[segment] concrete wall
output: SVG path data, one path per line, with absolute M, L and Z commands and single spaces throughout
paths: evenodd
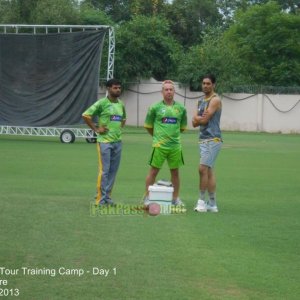
M 277 132 L 284 133 L 300 133 L 300 95 L 241 94 L 224 94 L 222 97 L 223 108 L 221 122 L 221 126 L 222 130 L 235 131 L 260 131 L 273 133 Z M 162 99 L 161 92 L 161 82 L 151 80 L 130 86 L 129 90 L 124 91 L 121 97 L 126 106 L 127 114 L 127 124 L 135 126 L 143 126 L 148 107 L 153 103 Z M 185 105 L 188 115 L 188 127 L 192 130 L 191 120 L 197 106 L 197 101 L 202 92 L 192 92 L 175 84 L 175 90 L 176 92 L 175 99 Z M 99 97 L 103 97 L 105 90 L 100 89 Z

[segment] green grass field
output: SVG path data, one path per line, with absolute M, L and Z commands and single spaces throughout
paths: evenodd
M 219 214 L 201 214 L 193 212 L 193 207 L 198 197 L 198 148 L 196 131 L 183 134 L 185 165 L 181 170 L 181 197 L 187 208 L 187 214 L 150 217 L 143 214 L 133 215 L 90 215 L 90 204 L 94 197 L 97 169 L 96 144 L 88 144 L 83 140 L 78 140 L 73 144 L 61 144 L 58 139 L 0 136 L 0 215 L 0 293 L 13 293 L 18 288 L 20 295 L 0 298 L 19 299 L 140 299 L 299 299 L 300 289 L 300 170 L 300 135 L 261 134 L 255 133 L 224 133 L 224 144 L 216 165 L 218 187 L 217 191 Z M 139 204 L 144 190 L 144 180 L 148 169 L 147 162 L 151 149 L 151 138 L 141 130 L 125 129 L 122 160 L 113 195 L 115 202 L 123 204 Z M 34 274 L 34 269 L 54 270 L 56 274 Z M 169 172 L 165 165 L 158 178 L 169 179 Z M 110 269 L 108 276 L 92 273 L 99 269 Z M 29 267 L 27 275 L 22 272 Z

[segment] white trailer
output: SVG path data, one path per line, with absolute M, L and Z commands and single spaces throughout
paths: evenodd
M 85 138 L 88 143 L 96 143 L 96 134 L 93 130 L 86 128 L 76 128 L 68 127 L 70 128 L 62 127 L 37 127 L 15 126 L 0 126 L 0 134 L 5 135 L 33 136 L 54 137 L 59 137 L 62 143 L 73 143 L 76 138 Z

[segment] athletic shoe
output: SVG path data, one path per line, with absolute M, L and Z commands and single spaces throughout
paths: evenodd
M 218 209 L 216 205 L 210 205 L 208 201 L 206 204 L 206 208 L 208 212 L 212 212 L 217 213 L 218 211 Z
M 165 180 L 158 180 L 157 183 L 157 185 L 167 186 L 168 187 L 172 187 L 172 182 Z
M 194 211 L 201 212 L 207 212 L 207 207 L 205 201 L 204 201 L 200 199 L 197 202 L 197 204 L 194 209 Z
M 180 198 L 175 199 L 177 200 L 172 200 L 171 204 L 177 206 L 184 206 L 184 204 L 181 200 Z
M 147 196 L 145 196 L 143 200 L 145 206 L 148 206 L 150 203 L 149 197 Z
M 112 199 L 108 198 L 105 200 L 105 201 L 107 205 L 114 206 L 115 206 L 115 205 Z
M 106 200 L 102 200 L 99 202 L 99 206 L 115 206 L 115 205 L 112 199 L 108 198 Z

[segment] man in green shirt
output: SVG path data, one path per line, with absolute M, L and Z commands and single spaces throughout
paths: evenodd
M 171 181 L 174 188 L 172 205 L 184 205 L 179 198 L 180 177 L 179 179 L 179 167 L 184 164 L 182 153 L 182 148 L 181 144 L 180 133 L 186 129 L 187 123 L 187 115 L 185 107 L 181 103 L 174 101 L 174 96 L 175 92 L 174 83 L 170 80 L 165 80 L 162 85 L 162 90 L 163 100 L 152 105 L 148 110 L 144 126 L 148 132 L 153 138 L 152 148 L 153 148 L 151 157 L 149 162 L 150 168 L 149 172 L 146 178 L 146 192 L 144 201 L 147 206 L 148 202 L 148 190 L 149 186 L 154 184 L 157 175 L 165 160 L 167 160 L 171 175 Z
M 97 189 L 96 204 L 103 205 L 108 204 L 113 206 L 113 202 L 111 198 L 111 193 L 120 162 L 122 149 L 121 134 L 121 128 L 125 125 L 126 117 L 126 113 L 124 104 L 119 98 L 121 91 L 121 83 L 115 79 L 111 79 L 106 82 L 107 92 L 107 97 L 100 99 L 88 108 L 82 115 L 83 119 L 89 127 L 97 133 L 97 145 L 99 170 L 97 182 Z M 98 126 L 95 125 L 92 119 L 93 115 L 98 117 Z

